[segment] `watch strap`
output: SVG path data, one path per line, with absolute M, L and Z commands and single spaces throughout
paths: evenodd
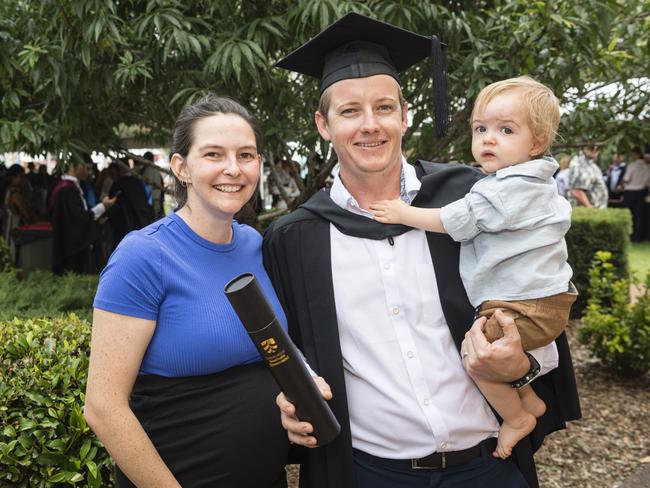
M 540 365 L 534 356 L 529 353 L 525 351 L 525 353 L 528 358 L 530 363 L 530 367 L 527 373 L 522 377 L 510 383 L 512 388 L 518 389 L 529 384 L 531 382 L 537 377 L 541 369 Z

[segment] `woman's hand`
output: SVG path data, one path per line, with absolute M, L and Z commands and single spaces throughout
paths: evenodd
M 288 434 L 288 438 L 291 443 L 311 448 L 317 447 L 317 439 L 309 434 L 313 432 L 313 426 L 308 422 L 300 421 L 296 415 L 296 410 L 294 404 L 288 401 L 284 393 L 280 393 L 276 398 L 276 403 L 280 409 L 281 413 L 281 422 Z M 329 386 L 322 377 L 313 377 L 321 393 L 322 397 L 326 400 L 330 400 L 332 396 L 331 390 Z

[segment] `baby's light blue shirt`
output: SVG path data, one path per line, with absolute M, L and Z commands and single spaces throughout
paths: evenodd
M 440 216 L 444 228 L 453 239 L 461 243 L 460 258 L 460 274 L 472 305 L 476 307 L 486 300 L 521 300 L 545 297 L 567 291 L 572 272 L 567 260 L 567 250 L 564 237 L 571 225 L 571 207 L 567 200 L 559 196 L 553 176 L 559 165 L 552 157 L 528 161 L 501 169 L 477 182 L 464 197 L 443 207 Z

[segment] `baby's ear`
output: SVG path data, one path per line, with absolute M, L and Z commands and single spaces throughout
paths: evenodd
M 529 157 L 537 156 L 542 154 L 544 152 L 541 150 L 543 146 L 542 144 L 538 139 L 534 139 L 531 145 L 529 152 Z

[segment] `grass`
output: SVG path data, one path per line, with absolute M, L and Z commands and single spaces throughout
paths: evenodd
M 63 276 L 57 276 L 49 272 L 40 270 L 31 272 L 25 280 L 19 280 L 15 272 L 8 272 L 0 273 L 0 321 L 16 318 L 55 317 L 66 315 L 70 312 L 75 312 L 80 318 L 90 321 L 92 314 L 92 305 L 98 281 L 98 275 L 83 275 L 67 274 Z
M 636 280 L 643 282 L 647 274 L 650 270 L 650 242 L 639 242 L 630 244 L 629 257 L 630 271 L 635 274 Z

